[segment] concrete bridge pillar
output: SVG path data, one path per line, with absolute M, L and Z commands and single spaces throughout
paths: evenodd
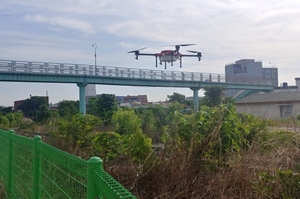
M 200 89 L 200 87 L 194 87 L 189 89 L 193 90 L 193 96 L 194 108 L 194 112 L 198 112 L 199 110 L 199 99 L 198 92 Z
M 79 110 L 81 114 L 85 115 L 86 113 L 86 108 L 85 93 L 85 87 L 87 86 L 87 82 L 80 82 L 82 83 L 77 83 L 77 85 L 79 88 Z

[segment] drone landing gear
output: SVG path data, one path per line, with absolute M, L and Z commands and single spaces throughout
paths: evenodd
M 162 59 L 163 58 L 159 57 L 160 65 L 162 65 Z
M 180 57 L 180 68 L 182 68 L 182 57 Z

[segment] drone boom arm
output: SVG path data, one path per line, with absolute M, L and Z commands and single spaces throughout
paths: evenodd
M 195 54 L 197 55 L 185 55 L 183 54 L 180 56 L 185 57 L 198 57 L 198 61 L 200 61 L 202 56 L 202 54 L 200 53 Z
M 155 54 L 141 53 L 138 52 L 140 51 L 136 51 L 135 54 L 135 59 L 138 60 L 138 58 L 140 55 L 143 56 L 158 56 Z
M 136 50 L 130 51 L 127 53 L 134 53 L 135 55 L 135 59 L 138 60 L 138 56 L 141 55 L 156 55 L 154 54 L 150 54 L 140 53 L 140 51 L 145 49 L 146 47 Z
M 139 55 L 146 56 L 158 56 L 156 54 L 144 53 L 139 53 Z

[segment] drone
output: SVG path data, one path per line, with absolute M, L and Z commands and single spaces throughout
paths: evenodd
M 130 51 L 127 53 L 134 53 L 135 55 L 135 59 L 138 60 L 139 55 L 144 56 L 155 56 L 156 62 L 156 68 L 158 65 L 158 58 L 159 60 L 159 64 L 162 65 L 163 61 L 165 64 L 165 70 L 167 67 L 167 63 L 171 63 L 171 66 L 173 66 L 173 62 L 179 60 L 180 64 L 180 68 L 182 68 L 182 57 L 197 57 L 199 62 L 201 60 L 202 54 L 201 52 L 188 50 L 186 51 L 195 54 L 181 54 L 179 51 L 180 47 L 186 46 L 197 45 L 195 44 L 180 44 L 178 45 L 169 45 L 171 46 L 175 46 L 175 50 L 164 50 L 159 53 L 140 53 L 140 51 L 146 49 L 146 47 L 136 50 Z

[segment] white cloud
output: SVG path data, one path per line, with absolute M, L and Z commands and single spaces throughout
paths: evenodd
M 124 47 L 132 47 L 132 45 L 126 42 L 120 42 L 119 44 Z
M 90 23 L 82 20 L 78 20 L 69 18 L 61 17 L 47 17 L 40 15 L 27 15 L 23 18 L 28 22 L 33 22 L 51 25 L 55 27 L 59 27 L 71 29 L 78 30 L 84 33 L 93 33 L 95 32 L 92 27 Z
M 147 47 L 143 52 L 155 53 L 164 49 L 163 45 L 186 43 L 196 43 L 196 46 L 180 48 L 182 53 L 191 50 L 207 52 L 200 62 L 192 58 L 184 58 L 183 63 L 183 68 L 179 68 L 178 62 L 167 70 L 209 72 L 224 74 L 224 65 L 235 61 L 241 58 L 251 58 L 263 61 L 264 66 L 273 61 L 279 69 L 280 82 L 285 81 L 290 84 L 294 83 L 294 76 L 297 75 L 300 44 L 300 1 L 294 0 L 287 0 L 283 2 L 271 0 L 215 0 L 207 1 L 191 0 L 184 2 L 177 0 L 154 1 L 150 0 L 135 1 L 131 0 L 124 1 L 120 0 L 61 0 L 43 1 L 29 0 L 25 1 L 15 0 L 5 0 L 1 2 L 0 45 L 0 53 L 2 58 L 46 61 L 61 62 L 77 62 L 91 64 L 94 60 L 94 48 L 90 47 L 94 43 L 98 44 L 97 53 L 98 63 L 123 67 L 129 67 L 153 69 L 156 60 L 152 57 L 142 57 L 137 61 L 127 51 Z M 152 95 L 166 95 L 162 91 Z M 122 92 L 128 91 L 122 88 Z

